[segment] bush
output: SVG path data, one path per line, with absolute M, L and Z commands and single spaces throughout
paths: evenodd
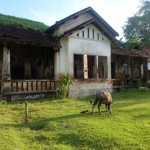
M 146 85 L 149 89 L 150 87 L 150 82 L 147 82 Z
M 138 87 L 140 87 L 142 85 L 142 81 L 139 79 L 133 79 L 132 82 L 133 86 Z
M 69 73 L 64 73 L 62 81 L 60 84 L 59 89 L 59 93 L 58 91 L 59 98 L 63 98 L 67 97 L 68 93 L 69 86 L 71 81 L 71 77 Z

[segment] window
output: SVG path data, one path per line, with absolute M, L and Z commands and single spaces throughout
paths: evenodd
M 97 35 L 97 40 L 99 40 L 99 32 Z
M 94 78 L 96 75 L 96 71 L 95 58 L 97 57 L 93 56 L 88 56 L 88 78 Z
M 75 54 L 74 57 L 74 78 L 83 78 L 83 55 L 81 55 Z
M 88 39 L 90 37 L 89 34 L 89 27 L 87 30 L 87 33 L 88 31 L 87 35 Z
M 98 74 L 99 78 L 107 78 L 107 73 L 108 75 L 107 70 L 107 57 L 105 56 L 99 56 L 98 59 Z
M 94 28 L 92 31 L 93 35 L 93 40 L 94 38 Z
M 82 78 L 86 79 L 87 78 L 97 78 L 95 77 L 102 78 L 107 78 L 108 71 L 107 70 L 107 57 L 105 56 L 99 56 L 83 55 L 75 54 L 74 57 L 74 78 Z
M 82 31 L 82 37 L 84 37 L 84 31 Z

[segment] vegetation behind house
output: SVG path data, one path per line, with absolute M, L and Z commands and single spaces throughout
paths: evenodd
M 6 15 L 2 14 L 0 14 L 0 23 L 10 25 L 16 25 L 21 26 L 25 28 L 30 28 L 36 30 L 44 31 L 49 27 L 43 23 L 36 21 L 34 21 L 26 19 L 20 18 L 13 16 Z
M 138 12 L 136 12 L 134 16 L 129 17 L 124 26 L 123 27 L 124 35 L 126 39 L 126 40 L 130 40 L 133 39 L 137 44 L 137 42 L 145 46 L 150 46 L 150 18 L 149 20 L 150 16 L 150 1 L 148 0 L 145 0 L 141 1 L 141 6 L 139 8 Z

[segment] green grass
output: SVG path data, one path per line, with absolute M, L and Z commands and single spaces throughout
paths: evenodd
M 26 19 L 13 16 L 6 15 L 2 14 L 0 14 L 0 23 L 10 25 L 20 25 L 24 27 L 25 28 L 30 28 L 36 30 L 44 31 L 49 28 L 48 27 L 48 26 L 43 23 L 36 21 L 34 21 Z
M 51 99 L 28 101 L 29 113 L 29 124 L 24 126 L 24 103 L 8 103 L 4 101 L 0 101 L 0 150 L 69 150 L 150 150 L 150 143 L 149 145 L 150 138 L 150 92 L 146 91 L 140 92 L 133 91 L 131 92 L 127 92 L 113 93 L 113 99 L 114 101 L 112 107 L 113 114 L 112 115 L 108 113 L 104 112 L 105 108 L 106 107 L 102 106 L 102 115 L 99 114 L 97 108 L 95 108 L 95 113 L 93 116 L 90 112 L 85 115 L 81 115 L 79 112 L 83 110 L 91 110 L 91 105 L 89 102 L 95 98 L 93 97 L 86 97 L 75 99 Z

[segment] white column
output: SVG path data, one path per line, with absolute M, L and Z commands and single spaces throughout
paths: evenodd
M 96 77 L 98 80 L 99 76 L 98 63 L 98 57 L 97 55 L 95 59 L 96 69 Z
M 1 94 L 2 92 L 3 94 L 11 91 L 11 85 L 10 78 L 11 80 L 10 67 L 10 51 L 7 47 L 7 45 L 4 45 L 3 50 L 3 57 L 2 72 L 2 80 L 3 84 L 2 82 Z
M 11 79 L 10 66 L 10 50 L 6 47 L 8 46 L 4 45 L 3 52 L 3 58 L 2 73 L 2 80 L 10 80 Z
M 59 55 L 59 51 L 56 51 L 55 54 L 54 69 L 54 79 L 59 79 L 59 77 L 60 71 L 59 73 L 60 68 L 59 70 L 60 64 Z

